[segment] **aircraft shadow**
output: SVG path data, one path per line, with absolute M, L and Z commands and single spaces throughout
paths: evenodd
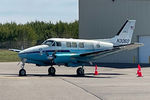
M 114 77 L 109 77 L 97 76 L 92 75 L 94 76 L 90 76 L 86 74 L 83 76 L 79 76 L 71 74 L 73 75 L 70 75 L 58 74 L 54 76 L 44 75 L 39 74 L 37 75 L 28 74 L 27 77 L 29 76 L 33 76 L 34 78 L 34 76 L 41 77 L 67 77 L 80 78 L 112 78 Z
M 126 75 L 126 74 L 114 73 L 98 73 L 98 75 Z M 86 75 L 95 75 L 92 73 L 86 73 Z
M 66 75 L 64 74 L 56 74 L 55 76 L 51 76 L 46 74 L 26 74 L 28 75 L 23 77 L 68 77 L 81 78 L 114 78 L 111 76 L 117 75 L 115 76 L 120 75 L 124 75 L 126 74 L 114 73 L 100 73 L 97 75 L 96 76 L 92 73 L 85 73 L 85 75 L 83 76 L 78 76 L 75 74 Z M 14 74 L 0 73 L 0 76 L 3 76 L 4 74 L 4 77 L 21 77 L 17 75 L 19 74 Z M 107 76 L 100 76 L 102 75 L 109 75 Z

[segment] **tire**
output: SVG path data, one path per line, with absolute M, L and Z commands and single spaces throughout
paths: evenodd
M 48 70 L 48 75 L 50 75 L 54 76 L 56 71 L 54 67 L 50 67 Z
M 78 68 L 77 71 L 77 76 L 84 76 L 84 69 L 82 68 Z
M 19 76 L 26 76 L 26 70 L 25 69 L 21 69 L 19 72 Z

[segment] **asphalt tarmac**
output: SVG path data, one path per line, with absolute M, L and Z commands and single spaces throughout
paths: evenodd
M 20 67 L 16 65 L 19 64 L 17 62 L 13 62 L 9 63 L 0 63 L 0 100 L 149 100 L 150 98 L 150 67 L 142 68 L 142 71 L 143 77 L 137 77 L 136 73 L 137 69 L 138 68 L 129 68 L 121 69 L 117 68 L 99 67 L 98 68 L 99 75 L 95 76 L 94 73 L 94 67 L 85 67 L 85 73 L 86 73 L 84 77 L 77 77 L 76 74 L 76 70 L 77 68 L 66 67 L 62 66 L 58 67 L 59 66 L 55 66 L 57 73 L 56 71 L 56 76 L 48 76 L 47 73 L 48 67 L 36 67 L 35 65 L 27 64 L 26 64 L 25 68 L 27 72 L 27 76 L 23 77 L 18 77 L 18 72 L 20 68 Z

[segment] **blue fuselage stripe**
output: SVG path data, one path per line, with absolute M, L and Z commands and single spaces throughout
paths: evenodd
M 56 52 L 54 51 L 61 52 L 70 52 L 70 50 L 45 50 L 41 52 Z M 30 52 L 20 53 L 23 54 L 29 54 L 36 53 L 40 53 L 40 51 L 32 51 L 34 52 Z

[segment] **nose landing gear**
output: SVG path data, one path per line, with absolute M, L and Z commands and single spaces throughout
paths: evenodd
M 25 63 L 22 62 L 21 69 L 19 72 L 19 76 L 26 76 L 26 70 L 24 69 Z
M 26 76 L 26 70 L 25 69 L 21 69 L 19 72 L 19 76 Z

